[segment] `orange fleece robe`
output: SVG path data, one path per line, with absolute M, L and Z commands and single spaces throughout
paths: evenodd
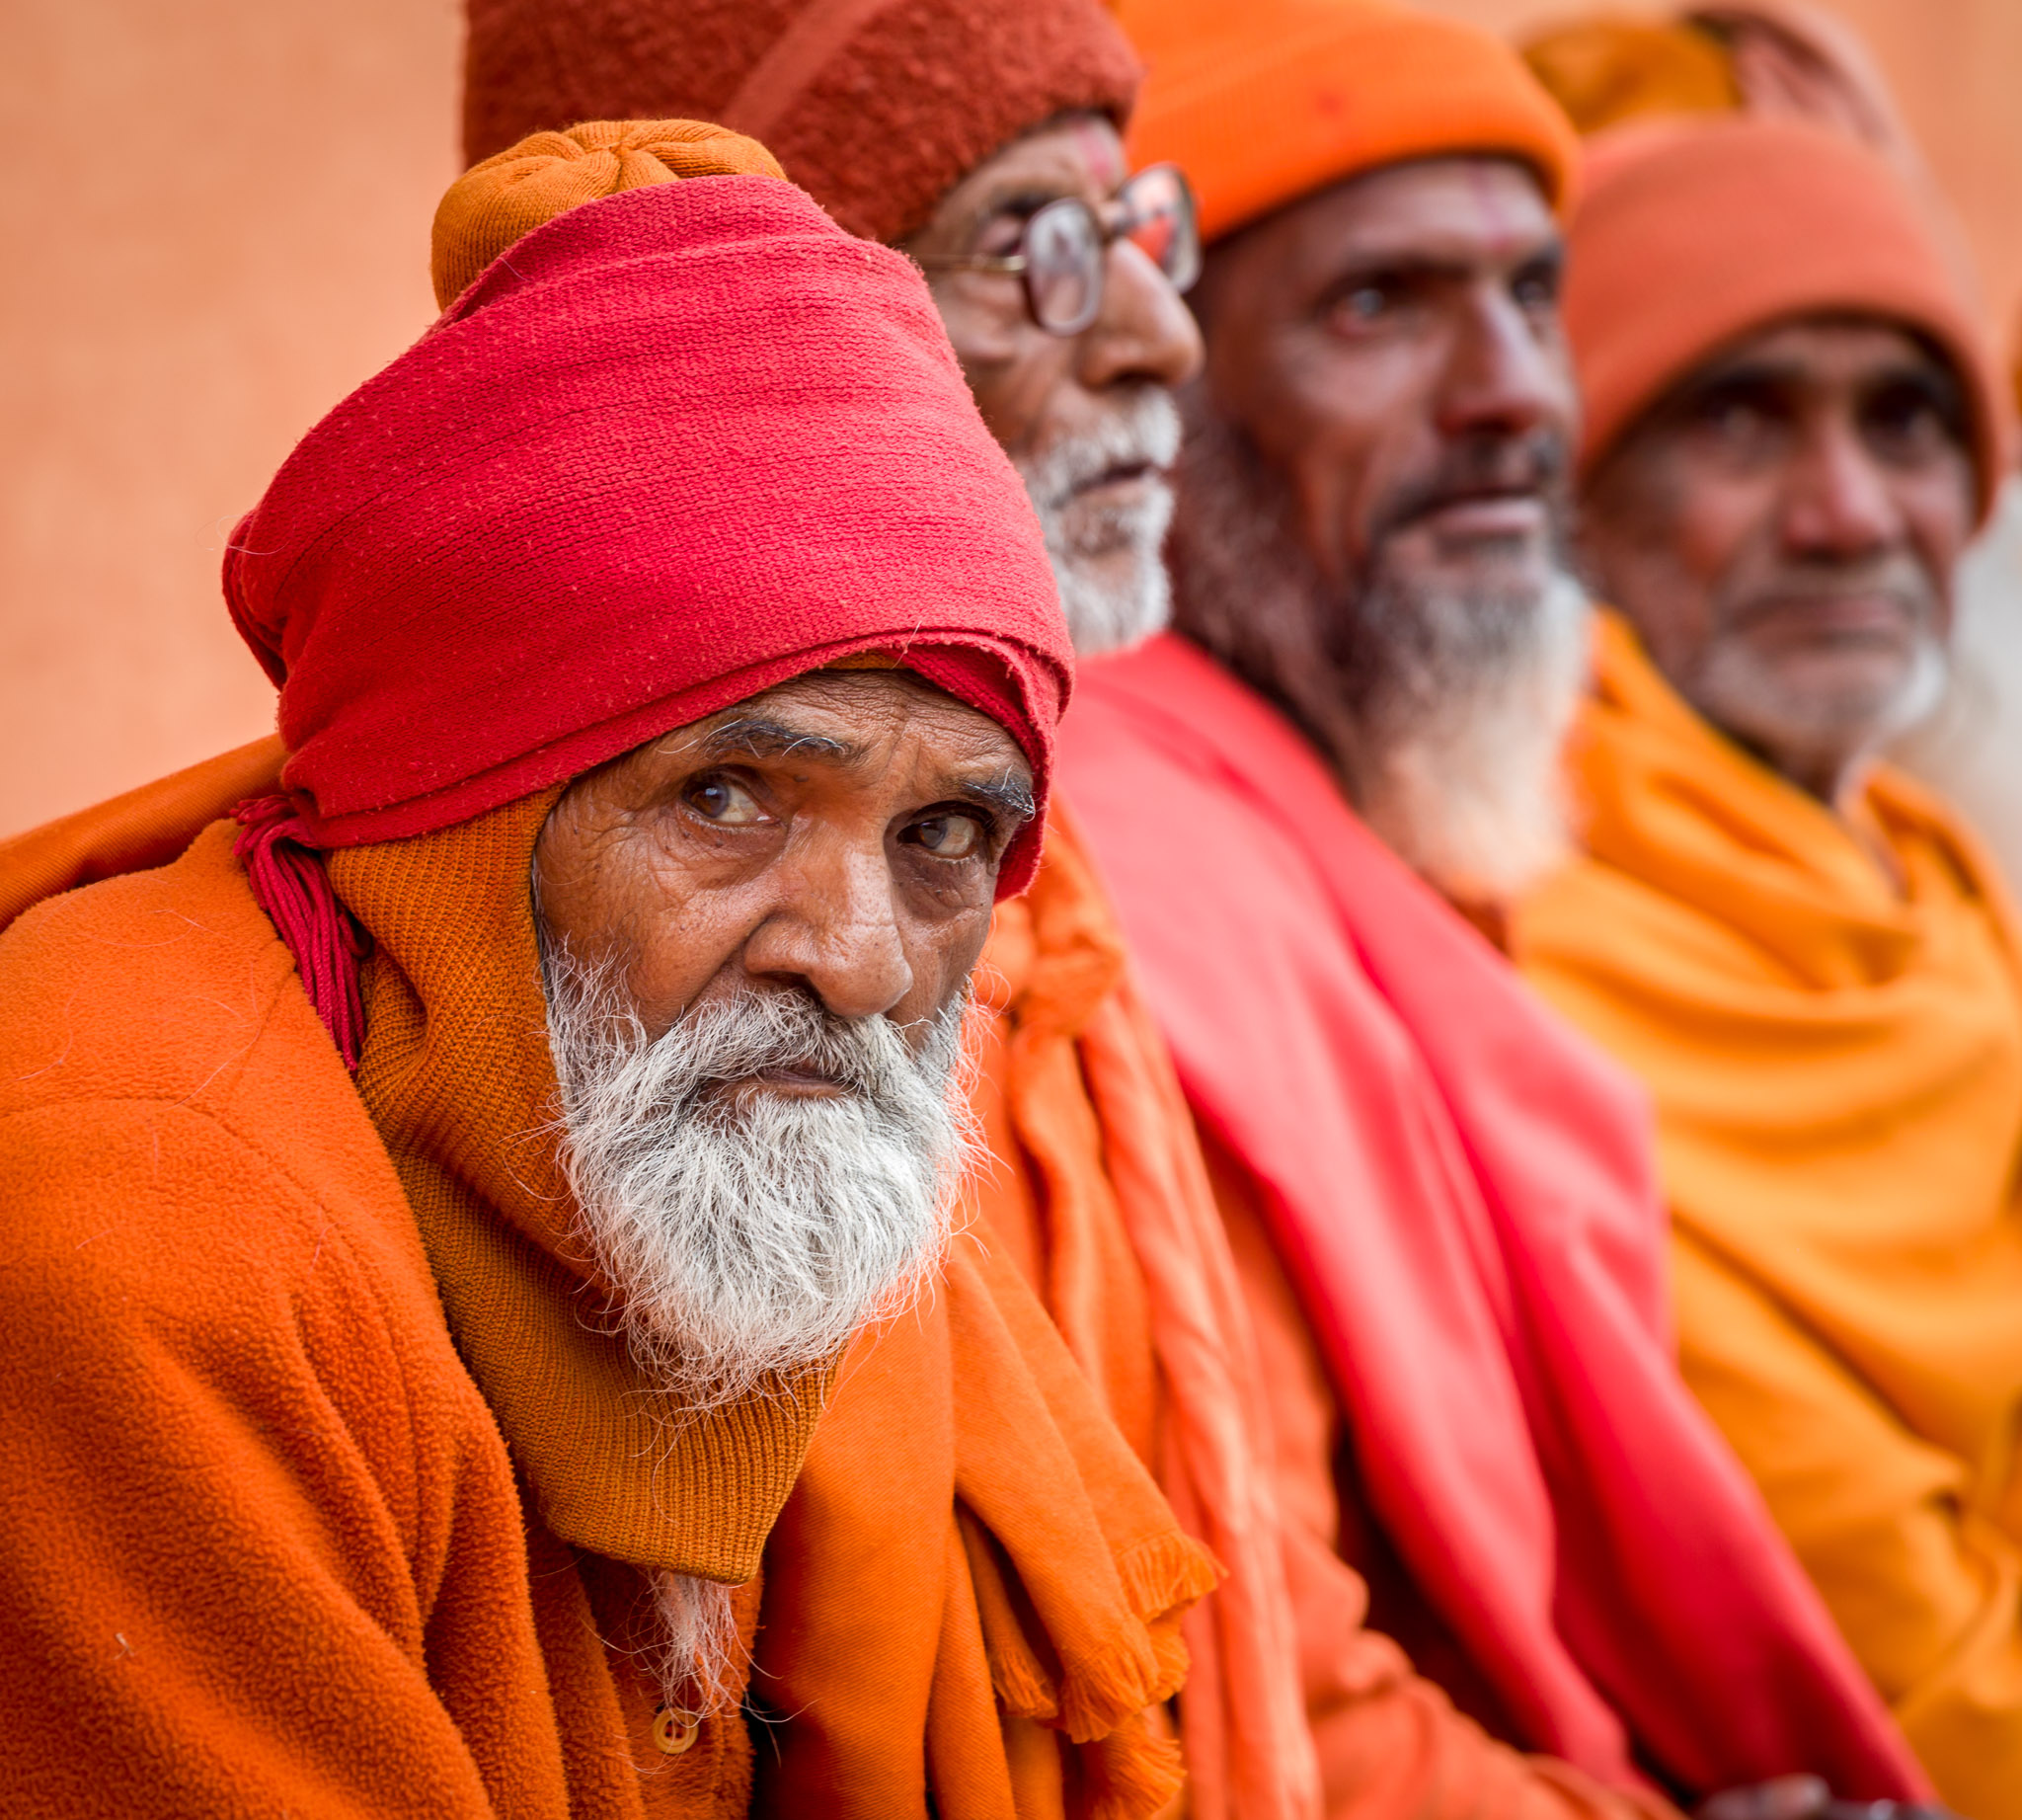
M 751 1751 L 735 1712 L 689 1732 L 657 1721 L 643 1568 L 746 1580 L 811 1433 L 828 1374 L 667 1427 L 613 1335 L 581 1316 L 605 1292 L 573 1243 L 539 1110 L 553 1094 L 524 876 L 549 792 L 423 839 L 332 855 L 332 883 L 372 936 L 365 1056 L 352 1085 L 216 826 L 173 865 L 52 902 L 0 937 L 10 1010 L 0 1126 L 18 1194 L 0 1368 L 13 1392 L 1 1460 L 0 1806 L 80 1813 L 738 1814 L 747 1809 Z M 1136 1715 L 1180 1681 L 1179 1615 L 1212 1576 L 1096 1406 L 1027 1290 L 959 1246 L 931 1306 L 859 1347 L 887 1365 L 888 1427 L 902 1426 L 924 1504 L 892 1495 L 802 1523 L 780 1594 L 883 1552 L 885 1598 L 925 1622 L 876 1634 L 862 1607 L 839 1629 L 784 1632 L 766 1647 L 788 1676 L 823 1646 L 857 1689 L 920 1685 L 924 1710 L 874 1701 L 885 1757 L 925 1763 L 946 1820 L 1039 1812 L 1028 1791 L 1070 1782 L 1091 1792 L 1062 1811 L 1149 1815 L 1176 1778 Z M 122 841 L 154 842 L 194 785 L 186 773 L 55 840 L 75 870 L 118 872 Z M 52 864 L 47 832 L 0 850 L 6 914 L 21 910 L 19 854 Z M 243 753 L 197 772 L 237 786 Z M 749 1638 L 757 1581 L 737 1602 Z
M 1513 926 L 1516 955 L 1541 991 L 1644 1075 L 1660 1108 L 1662 1168 L 1675 1219 L 1675 1284 L 1684 1372 L 1759 1482 L 1849 1639 L 1950 1803 L 1979 1820 L 2022 1818 L 2022 1226 L 2015 1181 L 2022 1123 L 2022 993 L 2012 922 L 1990 863 L 1944 807 L 1887 768 L 1876 769 L 1844 820 L 1727 742 L 1666 685 L 1624 622 L 1610 617 L 1600 629 L 1597 684 L 1579 747 L 1591 855 L 1523 906 Z
M 1241 1425 L 1241 1451 L 1229 1466 L 1270 1550 L 1248 1567 L 1258 1584 L 1237 1637 L 1217 1639 L 1210 1628 L 1235 1586 L 1224 1586 L 1188 1620 L 1196 1665 L 1179 1701 L 1193 1820 L 1314 1812 L 1335 1820 L 1619 1820 L 1671 1810 L 1602 1789 L 1565 1765 L 1521 1756 L 1485 1736 L 1384 1637 L 1363 1628 L 1368 1591 L 1342 1554 L 1334 1473 L 1341 1422 L 1309 1333 L 1262 1233 L 1209 1178 L 1170 1059 L 1126 961 L 1121 932 L 1069 812 L 1055 801 L 1041 875 L 1025 898 L 1001 906 L 978 978 L 978 996 L 992 1016 L 974 1097 L 996 1166 L 978 1186 L 982 1227 L 1035 1287 L 1132 1446 L 1159 1465 L 1161 1483 L 1185 1522 L 1226 1551 L 1206 1518 L 1232 1487 L 1189 1463 L 1177 1437 L 1189 1404 L 1216 1406 Z M 1274 1708 L 1226 1711 L 1232 1683 L 1287 1676 L 1300 1737 L 1270 1746 Z M 1205 1384 L 1174 1329 L 1192 1306 L 1224 1358 L 1222 1381 Z M 1277 1752 L 1270 1764 L 1242 1760 L 1262 1747 Z
M 711 1722 L 683 1754 L 662 1756 L 650 1741 L 657 1702 L 635 1660 L 639 1581 L 620 1564 L 582 1556 L 530 1508 L 493 1413 L 454 1347 L 422 1237 L 387 1149 L 217 826 L 168 868 L 114 880 L 41 906 L 0 937 L 0 1168 L 10 1186 L 0 1341 L 0 1809 L 21 1814 L 198 1816 L 426 1814 L 444 1817 L 741 1813 L 750 1767 L 741 1725 Z M 796 1459 L 809 1425 L 782 1406 L 781 1434 Z
M 1323 1813 L 1331 1820 L 1621 1820 L 1639 1809 L 1563 1768 L 1493 1744 L 1384 1638 L 1361 1628 L 1369 1596 L 1343 1553 L 1343 1508 L 1333 1477 L 1342 1422 L 1294 1301 L 1231 1170 L 1208 1188 L 1193 1127 L 1164 1048 L 1125 964 L 1120 933 L 1072 825 L 1056 805 L 1041 876 L 1028 897 L 1001 906 L 976 981 L 988 1018 L 974 1097 L 992 1159 L 972 1198 L 997 1296 L 1024 1325 L 1006 1264 L 1038 1290 L 1104 1402 L 1189 1522 L 1236 1572 L 1186 1620 L 1195 1666 L 1181 1705 L 1194 1820 Z M 917 1436 L 947 1419 L 948 1383 L 920 1355 L 945 1355 L 948 1340 L 904 1322 L 853 1350 L 767 1554 L 766 1626 L 757 1641 L 761 1709 L 797 1723 L 761 1731 L 755 1810 L 885 1819 L 921 1808 L 928 1768 L 912 1738 L 929 1704 L 978 1697 L 912 1649 L 904 1673 L 865 1677 L 856 1633 L 875 1612 L 890 1639 L 914 1640 L 940 1582 L 901 1532 L 943 1485 Z M 46 893 L 162 859 L 239 793 L 271 786 L 279 748 L 262 741 L 0 847 L 0 926 Z M 1052 1811 L 1068 1798 L 1067 1771 L 1028 1719 L 1007 1721 L 1005 1778 L 1016 1775 L 1022 1813 Z M 814 1543 L 868 1514 L 844 1549 Z M 1189 1419 L 1174 1422 L 1175 1385 Z M 1026 1325 L 1028 1350 L 1048 1348 Z

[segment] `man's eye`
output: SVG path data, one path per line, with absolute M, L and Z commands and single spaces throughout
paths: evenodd
M 967 815 L 950 813 L 928 817 L 911 825 L 906 831 L 905 837 L 943 859 L 961 859 L 977 856 L 984 848 L 984 831 L 976 819 Z
M 728 777 L 714 776 L 697 780 L 683 793 L 686 803 L 706 819 L 721 826 L 748 826 L 764 820 L 763 812 L 757 802 L 741 784 Z
M 1555 267 L 1529 271 L 1518 275 L 1512 286 L 1513 295 L 1519 306 L 1527 311 L 1547 310 L 1556 307 L 1561 286 L 1559 270 Z
M 1389 309 L 1392 299 L 1387 286 L 1369 283 L 1358 285 L 1339 296 L 1334 305 L 1336 315 L 1354 324 L 1361 324 L 1376 321 Z

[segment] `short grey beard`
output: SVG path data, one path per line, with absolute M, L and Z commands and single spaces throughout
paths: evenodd
M 1131 391 L 1087 434 L 1057 440 L 1016 462 L 1041 524 L 1075 652 L 1082 658 L 1128 649 L 1163 631 L 1171 616 L 1171 593 L 1160 552 L 1173 512 L 1172 490 L 1161 480 L 1134 505 L 1097 512 L 1075 506 L 1076 489 L 1114 467 L 1144 464 L 1162 472 L 1172 465 L 1180 444 L 1180 419 L 1169 391 L 1147 384 Z M 1122 583 L 1111 582 L 1097 571 L 1098 559 L 1127 547 L 1133 558 Z
M 1359 784 L 1360 807 L 1372 828 L 1405 861 L 1450 896 L 1468 903 L 1497 902 L 1517 894 L 1563 862 L 1571 849 L 1563 748 L 1589 674 L 1592 608 L 1586 593 L 1562 570 L 1536 592 L 1460 593 L 1372 589 L 1373 618 L 1413 629 L 1393 646 L 1394 673 L 1364 707 L 1366 768 Z
M 1800 773 L 1818 768 L 1811 762 L 1820 755 L 1835 760 L 1841 794 L 1885 747 L 1931 717 L 1945 699 L 1950 680 L 1950 661 L 1944 642 L 1925 626 L 1919 630 L 1909 665 L 1885 698 L 1829 699 L 1784 690 L 1738 639 L 1715 637 L 1693 673 L 1680 679 L 1678 690 L 1709 722 L 1765 758 L 1775 768 Z
M 585 968 L 554 942 L 544 944 L 550 1038 L 563 1100 L 559 1152 L 584 1237 L 617 1294 L 616 1314 L 636 1362 L 689 1415 L 746 1395 L 767 1377 L 832 1359 L 864 1324 L 901 1311 L 926 1289 L 942 1256 L 958 1183 L 974 1147 L 958 1077 L 965 1008 L 960 1002 L 936 1019 L 917 1058 L 890 1018 L 839 1019 L 803 991 L 756 992 L 687 1012 L 659 1039 L 650 1039 L 613 967 Z M 782 1068 L 811 1068 L 848 1089 L 832 1098 L 804 1098 L 747 1087 L 736 1098 L 716 1089 Z
M 1589 672 L 1591 606 L 1579 585 L 1563 570 L 1539 590 L 1414 590 L 1385 574 L 1380 550 L 1366 573 L 1345 588 L 1329 584 L 1300 543 L 1285 488 L 1241 432 L 1189 400 L 1188 437 L 1179 463 L 1180 507 L 1172 536 L 1176 619 L 1181 629 L 1290 716 L 1330 760 L 1352 801 L 1387 845 L 1445 894 L 1472 904 L 1516 894 L 1565 858 L 1571 844 L 1562 747 Z

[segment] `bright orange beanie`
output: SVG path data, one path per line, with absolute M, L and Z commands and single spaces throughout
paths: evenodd
M 1988 509 L 2004 469 L 2009 416 L 1985 328 L 1964 295 L 1917 200 L 1894 168 L 1860 144 L 1811 125 L 1735 116 L 1626 125 L 1590 141 L 1584 193 L 1570 226 L 1564 316 L 1585 402 L 1582 467 L 1589 471 L 1639 417 L 1717 351 L 1771 323 L 1824 312 L 1857 313 L 1898 321 L 1929 338 L 1952 362 L 1967 390 L 1983 514 Z
M 717 175 L 785 176 L 775 158 L 757 141 L 713 123 L 684 119 L 638 121 L 593 121 L 562 131 L 539 131 L 475 166 L 449 188 L 437 209 L 432 232 L 431 272 L 438 307 L 446 308 L 498 255 L 543 223 L 584 202 L 645 186 Z
M 1474 152 L 1512 155 L 1533 166 L 1556 207 L 1568 201 L 1579 151 L 1571 123 L 1511 46 L 1477 27 L 1409 10 L 1388 0 L 1124 0 L 1119 17 L 1150 67 L 1128 137 L 1133 163 L 1173 161 L 1185 168 L 1200 200 L 1204 235 L 1211 240 L 1322 187 L 1363 171 L 1411 159 Z

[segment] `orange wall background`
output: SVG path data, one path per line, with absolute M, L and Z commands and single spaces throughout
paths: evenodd
M 336 400 L 409 343 L 434 314 L 427 277 L 428 220 L 456 166 L 454 120 L 460 23 L 452 0 L 0 0 L 0 115 L 10 126 L 12 176 L 0 193 L 0 833 L 4 835 L 255 737 L 272 726 L 272 692 L 231 631 L 216 585 L 223 540 L 301 433 Z M 1874 46 L 1968 227 L 2004 331 L 2022 293 L 2022 0 L 1836 0 Z M 1547 0 L 1444 0 L 1444 8 L 1498 29 L 1544 23 L 1589 9 Z

